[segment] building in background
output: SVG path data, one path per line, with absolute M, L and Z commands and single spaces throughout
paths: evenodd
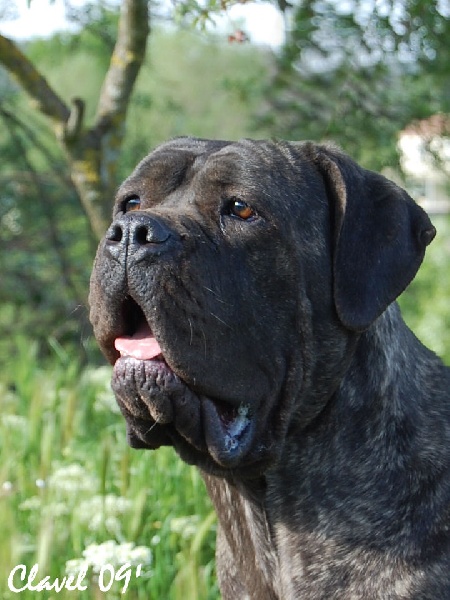
M 450 115 L 438 113 L 427 119 L 415 121 L 400 132 L 398 144 L 399 145 L 401 166 L 404 174 L 407 186 L 411 194 L 429 213 L 435 214 L 450 213 Z

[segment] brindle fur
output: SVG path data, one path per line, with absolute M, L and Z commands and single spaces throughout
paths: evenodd
M 118 191 L 113 228 L 99 247 L 91 285 L 91 317 L 99 344 L 112 364 L 118 358 L 112 340 L 127 331 L 124 307 L 130 298 L 142 310 L 162 348 L 168 368 L 138 367 L 131 361 L 117 362 L 113 384 L 132 446 L 152 448 L 171 443 L 185 461 L 198 465 L 218 514 L 217 567 L 223 600 L 445 600 L 450 598 L 450 370 L 415 338 L 403 321 L 395 300 L 415 275 L 435 231 L 425 213 L 402 190 L 379 175 L 363 169 L 336 149 L 309 143 L 263 142 L 217 142 L 184 138 L 165 143 L 145 159 Z M 251 419 L 251 433 L 236 438 L 237 448 L 229 449 L 222 438 L 226 428 L 210 415 L 228 405 L 234 409 L 244 406 Z M 224 213 L 224 202 L 237 196 L 255 208 L 259 218 L 245 223 Z M 148 228 L 158 250 L 149 250 L 135 235 L 137 221 Z M 126 199 L 138 195 L 142 210 L 123 215 Z

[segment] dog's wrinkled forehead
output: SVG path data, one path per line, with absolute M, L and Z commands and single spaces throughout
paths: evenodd
M 132 174 L 122 185 L 119 191 L 121 198 L 128 193 L 151 196 L 154 202 L 169 195 L 177 189 L 188 185 L 195 179 L 200 184 L 211 184 L 221 186 L 245 187 L 249 189 L 263 185 L 264 179 L 276 173 L 281 176 L 286 169 L 291 169 L 294 158 L 293 149 L 289 146 L 266 141 L 242 140 L 236 142 L 185 138 L 179 138 L 161 145 L 140 162 Z
M 213 142 L 205 140 L 182 139 L 168 142 L 158 147 L 141 161 L 133 172 L 122 185 L 120 189 L 121 194 L 131 191 L 137 194 L 150 194 L 154 196 L 166 196 L 182 185 L 188 184 L 204 165 L 210 156 L 218 152 L 229 144 L 228 142 Z

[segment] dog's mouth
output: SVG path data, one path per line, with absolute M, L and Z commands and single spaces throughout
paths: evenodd
M 167 350 L 167 360 L 164 350 L 164 340 L 159 341 L 153 332 L 141 308 L 131 298 L 127 298 L 122 307 L 124 333 L 115 338 L 114 346 L 118 356 L 114 366 L 112 385 L 119 405 L 127 423 L 128 439 L 131 446 L 138 447 L 157 448 L 162 445 L 173 445 L 186 461 L 192 462 L 192 454 L 196 455 L 201 464 L 207 454 L 217 466 L 228 469 L 238 467 L 242 461 L 252 461 L 249 454 L 254 444 L 256 424 L 254 407 L 244 402 L 237 404 L 220 397 L 220 389 L 214 398 L 202 392 L 201 383 L 195 385 L 186 383 L 169 358 L 175 353 L 173 349 Z
M 164 360 L 160 346 L 153 334 L 150 328 L 146 322 L 142 322 L 138 327 L 133 335 L 121 336 L 117 337 L 114 343 L 115 349 L 119 352 L 121 357 L 131 357 L 140 360 L 150 360 L 158 358 Z

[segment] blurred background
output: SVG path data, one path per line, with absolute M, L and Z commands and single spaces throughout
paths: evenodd
M 427 210 L 439 232 L 416 279 L 400 300 L 406 321 L 421 340 L 450 363 L 450 2 L 446 0 L 300 0 L 254 3 L 208 0 L 62 2 L 0 0 L 0 597 L 15 597 L 7 581 L 14 566 L 40 564 L 35 583 L 45 576 L 60 577 L 87 567 L 87 591 L 61 591 L 58 598 L 104 598 L 100 578 L 101 565 L 145 564 L 141 577 L 132 574 L 126 598 L 219 598 L 214 576 L 214 540 L 215 518 L 197 472 L 181 463 L 168 448 L 151 454 L 126 448 L 124 426 L 109 389 L 110 371 L 94 345 L 88 320 L 87 295 L 91 266 L 98 240 L 108 223 L 115 187 L 157 143 L 180 134 L 219 138 L 266 137 L 335 142 L 365 167 L 382 172 L 401 185 Z M 123 581 L 113 583 L 107 598 L 119 596 Z M 21 596 L 32 598 L 39 592 L 27 590 Z M 13 581 L 24 586 L 17 574 Z

